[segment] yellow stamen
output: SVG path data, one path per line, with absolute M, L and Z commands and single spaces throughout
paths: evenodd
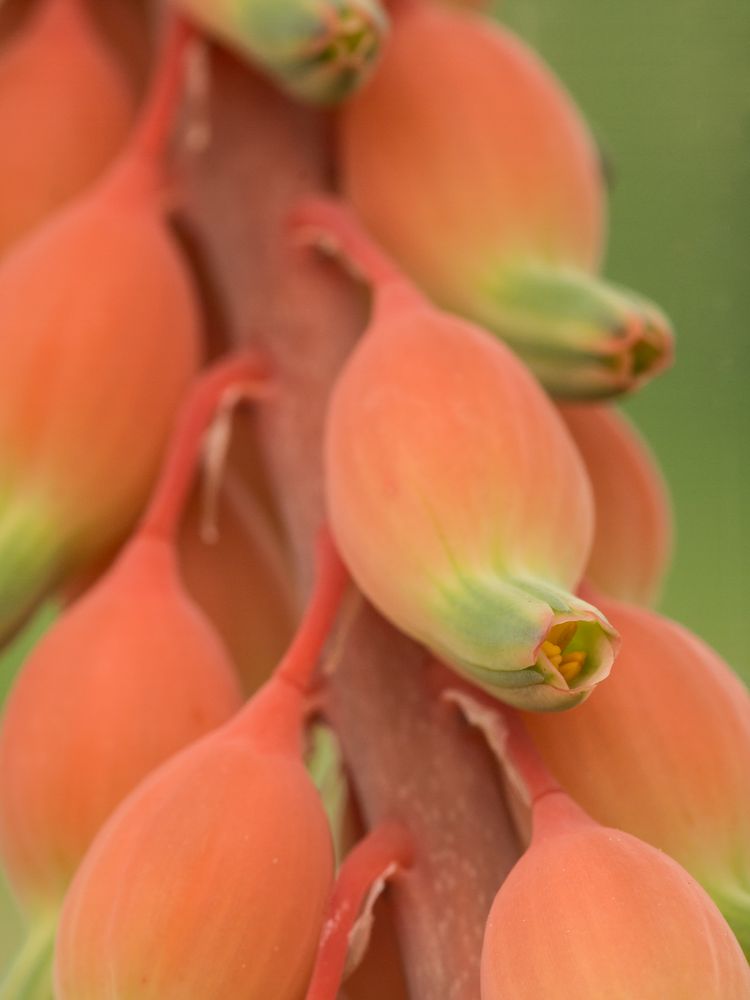
M 585 653 L 581 654 L 584 659 L 575 659 L 566 656 L 561 663 L 558 668 L 567 683 L 571 683 L 580 673 L 584 665 Z
M 565 652 L 566 647 L 570 644 L 576 633 L 578 622 L 564 622 L 552 627 L 540 649 L 545 655 L 552 666 L 556 668 L 570 685 L 581 672 L 587 659 L 587 652 L 580 650 Z
M 572 640 L 578 627 L 578 622 L 573 621 L 571 622 L 564 622 L 554 626 L 550 630 L 547 636 L 547 641 L 556 644 L 563 651 Z

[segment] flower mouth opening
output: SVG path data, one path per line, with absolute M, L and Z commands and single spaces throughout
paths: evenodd
M 545 682 L 567 690 L 573 690 L 585 684 L 598 669 L 600 656 L 598 655 L 602 637 L 602 626 L 597 620 L 566 620 L 552 623 L 537 649 L 536 667 L 544 674 Z

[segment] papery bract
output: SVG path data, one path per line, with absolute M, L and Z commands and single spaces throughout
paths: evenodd
M 610 669 L 617 643 L 614 631 L 598 610 L 570 593 L 582 572 L 591 542 L 593 505 L 583 466 L 560 419 L 536 382 L 510 350 L 468 323 L 434 309 L 384 260 L 342 209 L 330 202 L 312 201 L 300 206 L 294 223 L 334 245 L 375 284 L 375 311 L 370 327 L 348 361 L 331 395 L 325 442 L 325 474 L 330 521 L 343 556 L 362 591 L 393 622 L 467 676 L 506 701 L 537 710 L 565 709 L 581 701 Z
M 81 192 L 99 175 L 124 142 L 132 115 L 133 100 L 120 70 L 90 22 L 83 0 L 42 0 L 28 25 L 24 25 L 0 53 L 0 188 L 3 194 L 0 216 L 0 254 L 62 204 Z
M 593 544 L 586 569 L 586 578 L 596 587 L 612 597 L 646 605 L 653 604 L 658 596 L 669 562 L 672 538 L 671 510 L 666 486 L 657 465 L 646 444 L 618 411 L 597 404 L 571 405 L 560 406 L 560 412 L 582 456 L 593 489 L 595 508 L 595 528 Z
M 671 334 L 667 320 L 652 303 L 596 277 L 604 235 L 604 194 L 597 149 L 572 101 L 540 60 L 511 34 L 480 15 L 425 0 L 404 0 L 395 13 L 392 34 L 374 79 L 343 109 L 340 131 L 340 161 L 343 190 L 375 237 L 438 303 L 485 326 L 515 347 L 551 391 L 569 397 L 600 397 L 630 390 L 662 369 L 671 359 Z
M 57 941 L 56 987 L 59 1000 L 131 1000 L 162 1000 L 166 997 L 272 997 L 276 1000 L 300 1000 L 309 978 L 332 881 L 331 839 L 323 806 L 301 760 L 301 728 L 305 687 L 338 607 L 346 575 L 328 546 L 313 597 L 294 642 L 274 676 L 234 719 L 162 766 L 123 803 L 97 838 L 78 873 L 65 902 Z
M 182 66 L 186 35 L 178 26 L 173 32 L 149 103 L 126 150 L 92 192 L 71 204 L 7 255 L 0 270 L 0 638 L 17 624 L 46 590 L 63 577 L 109 551 L 132 523 L 149 490 L 178 401 L 198 362 L 199 308 L 187 268 L 164 219 L 162 150 L 182 87 Z
M 533 828 L 532 842 L 499 890 L 488 918 L 482 951 L 481 1000 L 611 1000 L 746 1000 L 750 995 L 750 970 L 730 929 L 708 895 L 675 861 L 633 836 L 595 823 L 557 786 L 525 750 L 517 751 L 521 742 L 512 734 L 509 742 L 511 762 L 519 770 L 532 798 Z
M 654 613 L 597 596 L 596 601 L 622 633 L 623 645 L 614 674 L 587 704 L 564 718 L 542 719 L 528 714 L 526 724 L 552 772 L 590 814 L 603 823 L 625 830 L 667 852 L 700 881 L 724 913 L 746 951 L 750 953 L 750 696 L 742 683 L 716 653 L 682 627 Z

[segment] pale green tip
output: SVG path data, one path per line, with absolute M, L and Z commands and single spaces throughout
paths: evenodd
M 506 342 L 522 357 L 551 394 L 559 398 L 594 400 L 614 397 L 635 390 L 669 366 L 673 355 L 673 337 L 669 321 L 657 307 L 644 298 L 577 269 L 525 262 L 502 266 L 482 283 L 473 317 Z
M 381 0 L 179 0 L 198 22 L 265 69 L 283 89 L 302 101 L 317 104 L 335 103 L 344 99 L 364 82 L 372 69 L 387 30 L 388 22 Z
M 6 977 L 0 986 L 0 1000 L 54 1000 L 53 979 L 54 945 L 57 922 L 57 913 L 37 916 L 29 929 L 27 936 Z
M 63 568 L 63 548 L 60 531 L 48 509 L 29 496 L 6 493 L 0 495 L 0 645 L 14 633 L 58 579 Z
M 532 578 L 466 575 L 441 588 L 431 614 L 435 626 L 430 635 L 420 637 L 443 661 L 504 702 L 528 711 L 559 711 L 579 705 L 609 673 L 619 645 L 619 637 L 604 615 L 593 606 L 558 587 Z

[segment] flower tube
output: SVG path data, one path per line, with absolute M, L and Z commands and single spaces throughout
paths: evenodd
M 505 751 L 530 796 L 533 819 L 533 841 L 501 887 L 493 903 L 485 931 L 481 963 L 481 1000 L 599 1000 L 603 997 L 623 1000 L 746 1000 L 750 995 L 750 969 L 734 936 L 709 896 L 675 861 L 631 835 L 597 824 L 558 787 L 534 752 L 517 719 L 508 719 L 509 733 Z
M 743 684 L 715 652 L 682 627 L 657 614 L 596 595 L 596 600 L 622 633 L 623 646 L 614 675 L 585 706 L 564 718 L 543 720 L 531 715 L 525 716 L 526 725 L 550 769 L 566 789 L 600 822 L 625 830 L 665 851 L 690 872 L 712 896 L 750 955 L 750 698 Z
M 609 671 L 617 646 L 616 632 L 596 608 L 571 593 L 583 569 L 591 543 L 592 511 L 590 491 L 583 466 L 557 413 L 533 378 L 507 347 L 465 322 L 436 310 L 390 265 L 341 207 L 317 200 L 300 206 L 294 224 L 333 245 L 375 285 L 375 311 L 370 327 L 343 370 L 330 400 L 325 443 L 325 471 L 330 522 L 340 549 L 358 585 L 384 615 L 455 668 L 505 701 L 535 710 L 563 709 L 579 703 Z
M 541 61 L 514 36 L 483 16 L 425 0 L 403 0 L 395 14 L 392 34 L 375 78 L 342 110 L 339 155 L 343 191 L 371 232 L 435 302 L 486 327 L 513 347 L 554 395 L 597 399 L 633 389 L 663 369 L 672 358 L 670 325 L 659 309 L 640 296 L 597 277 L 604 236 L 604 190 L 597 149 L 571 99 Z

